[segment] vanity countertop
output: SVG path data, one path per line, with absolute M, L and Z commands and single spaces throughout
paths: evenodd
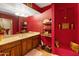
M 27 32 L 29 33 L 24 33 L 12 35 L 8 37 L 1 39 L 0 44 L 1 45 L 2 45 L 16 41 L 20 40 L 34 36 L 41 34 L 38 32 Z
M 41 34 L 41 36 L 43 36 L 51 38 L 53 36 L 50 34 L 46 34 L 48 35 L 44 34 Z

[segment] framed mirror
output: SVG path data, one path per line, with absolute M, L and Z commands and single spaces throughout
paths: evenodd
M 12 33 L 12 20 L 10 19 L 0 18 L 0 27 L 4 29 L 4 34 L 9 35 L 13 34 Z

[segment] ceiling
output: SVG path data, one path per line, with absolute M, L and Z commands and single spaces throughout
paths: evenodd
M 21 3 L 0 3 L 0 13 L 7 13 L 13 15 L 25 17 L 35 15 L 36 14 L 40 14 L 40 13 L 32 8 L 29 7 Z
M 18 16 L 25 17 L 32 16 L 33 15 L 40 14 L 40 12 L 44 12 L 46 10 L 50 8 L 51 3 L 33 3 L 32 2 L 33 6 L 32 8 L 27 6 L 28 5 L 26 5 L 22 3 L 0 3 L 0 13 L 5 13 Z
M 51 3 L 34 3 L 41 8 L 45 7 L 49 5 L 51 5 Z

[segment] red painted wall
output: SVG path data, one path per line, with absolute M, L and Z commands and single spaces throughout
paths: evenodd
M 55 27 L 54 23 L 55 25 L 54 21 L 55 22 L 54 10 L 54 4 L 52 4 L 52 29 L 51 27 L 52 31 L 52 53 L 54 53 L 54 47 L 55 49 L 54 44 L 55 37 L 54 39 L 55 35 L 55 31 L 54 33 L 55 30 L 54 25 Z
M 33 16 L 29 16 L 31 17 L 26 18 L 27 24 L 28 22 L 27 29 L 29 31 L 33 31 L 38 32 L 42 32 L 42 26 L 43 28 L 41 21 L 40 23 L 39 18 L 37 19 Z
M 60 42 L 60 46 L 64 48 L 68 48 L 68 50 L 70 46 L 70 42 L 73 41 L 75 42 L 76 40 L 76 28 L 77 30 L 76 26 L 76 22 L 77 16 L 76 18 L 77 14 L 77 11 L 76 13 L 77 9 L 77 4 L 71 3 L 67 4 L 69 3 L 62 3 L 64 4 L 60 3 L 62 4 L 55 4 L 55 10 L 54 8 L 55 12 L 55 39 L 56 39 Z M 58 25 L 61 24 L 64 23 L 74 24 L 74 29 L 70 30 L 72 29 L 63 30 L 58 28 Z M 67 18 L 68 19 L 64 19 L 65 15 Z
M 26 18 L 26 20 L 28 24 L 27 26 L 29 31 L 31 31 L 42 32 L 43 28 L 43 26 L 42 22 L 44 19 L 48 19 L 52 18 L 51 11 L 51 7 L 50 9 L 38 15 L 31 16 Z
M 76 24 L 77 28 L 77 40 L 76 41 L 79 45 L 79 3 L 77 6 L 77 22 L 76 20 L 77 26 Z

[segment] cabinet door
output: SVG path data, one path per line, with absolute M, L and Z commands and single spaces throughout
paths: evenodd
M 26 48 L 29 52 L 32 48 L 32 38 L 28 38 L 27 40 L 26 38 L 26 42 L 27 48 Z
M 33 48 L 37 47 L 39 43 L 39 41 L 38 36 L 36 36 L 32 38 L 33 42 Z
M 22 55 L 24 55 L 29 51 L 32 49 L 32 40 L 33 39 L 30 38 L 22 40 Z
M 21 56 L 21 45 L 19 44 L 11 48 L 11 56 Z
M 26 40 L 22 40 L 22 55 L 25 55 L 28 50 L 27 49 L 27 45 Z

